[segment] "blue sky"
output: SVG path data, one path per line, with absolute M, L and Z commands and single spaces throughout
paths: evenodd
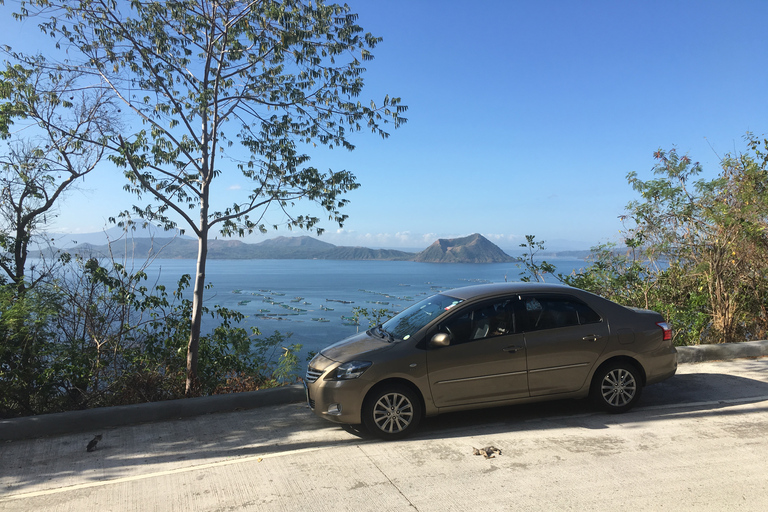
M 635 196 L 625 177 L 631 171 L 650 179 L 654 150 L 675 148 L 703 164 L 706 172 L 713 176 L 723 155 L 744 150 L 744 133 L 768 134 L 768 2 L 761 0 L 693 1 L 479 1 L 347 0 L 364 29 L 384 38 L 369 63 L 363 100 L 399 95 L 408 106 L 408 123 L 385 140 L 364 132 L 352 136 L 356 151 L 324 150 L 312 155 L 316 168 L 353 171 L 363 187 L 349 194 L 348 219 L 341 231 L 329 221 L 321 239 L 339 245 L 422 248 L 438 238 L 451 238 L 479 232 L 506 249 L 513 249 L 531 233 L 551 248 L 587 248 L 600 242 L 620 240 L 620 215 Z M 105 170 L 68 195 L 53 230 L 77 233 L 101 231 L 106 218 L 131 204 L 131 198 L 121 193 L 122 179 L 117 171 Z M 7 19 L 13 3 L 6 1 L 1 29 L 14 41 L 39 36 L 30 22 L 23 27 Z M 223 175 L 219 183 L 220 199 L 230 201 L 249 184 L 232 173 Z M 247 238 L 249 243 L 284 234 L 300 234 L 281 232 Z M 83 216 L 82 204 L 89 204 L 89 215 Z M 276 211 L 267 220 L 281 221 Z

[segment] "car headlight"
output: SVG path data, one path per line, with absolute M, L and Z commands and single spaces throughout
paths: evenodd
M 372 364 L 372 362 L 366 361 L 350 361 L 339 366 L 328 374 L 325 379 L 328 380 L 348 380 L 355 379 L 362 375 Z

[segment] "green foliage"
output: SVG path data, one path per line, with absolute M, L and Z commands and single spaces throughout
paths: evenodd
M 175 291 L 170 292 L 160 285 L 148 286 L 145 268 L 131 270 L 115 262 L 103 267 L 98 260 L 74 258 L 66 273 L 19 296 L 12 285 L 0 288 L 0 413 L 2 417 L 179 398 L 185 396 L 185 366 L 187 341 L 189 337 L 191 301 L 183 297 L 190 281 L 189 275 L 182 276 Z M 286 336 L 278 333 L 262 338 L 256 329 L 248 331 L 238 325 L 243 318 L 241 313 L 216 306 L 205 311 L 217 326 L 201 337 L 198 395 L 259 389 L 296 382 L 300 344 L 286 344 Z
M 363 318 L 367 319 L 370 328 L 371 328 L 384 322 L 390 318 L 396 313 L 386 308 L 375 309 L 371 307 L 371 309 L 359 307 L 355 307 L 352 309 L 353 317 L 353 322 L 358 325 Z
M 15 414 L 31 414 L 54 407 L 53 400 L 58 391 L 58 383 L 57 375 L 61 366 L 60 355 L 53 341 L 54 337 L 51 326 L 51 322 L 58 310 L 56 297 L 38 290 L 19 295 L 15 285 L 1 285 L 0 290 L 0 418 Z
M 538 263 L 535 258 L 536 254 L 545 248 L 545 242 L 535 240 L 535 235 L 526 235 L 526 242 L 519 246 L 527 250 L 522 259 L 522 264 L 526 270 L 520 274 L 522 282 L 529 282 L 532 276 L 538 282 L 544 282 L 546 274 L 554 275 L 556 268 L 555 266 L 545 261 Z
M 171 298 L 163 286 L 157 286 L 151 291 L 139 284 L 147 278 L 143 270 L 131 273 L 117 263 L 106 269 L 92 259 L 85 263 L 90 280 L 103 285 L 108 292 L 108 302 L 117 304 L 126 303 L 129 313 L 140 316 L 124 322 L 118 335 L 125 336 L 126 343 L 122 343 L 128 375 L 159 369 L 162 374 L 172 377 L 168 381 L 176 383 L 173 394 L 179 397 L 184 391 L 185 376 L 183 371 L 191 325 L 192 300 L 184 298 L 184 291 L 189 287 L 190 275 L 183 275 Z M 238 325 L 244 318 L 243 313 L 218 306 L 211 308 L 203 307 L 203 314 L 209 316 L 216 325 L 210 332 L 201 336 L 198 373 L 200 385 L 197 392 L 204 395 L 215 393 L 229 381 L 251 378 L 261 387 L 282 384 L 294 380 L 296 368 L 295 353 L 301 349 L 301 345 L 289 345 L 278 360 L 274 358 L 275 349 L 284 345 L 286 337 L 277 332 L 266 338 L 259 338 L 260 332 L 254 328 L 249 332 Z M 114 320 L 108 325 L 116 327 Z
M 711 318 L 705 336 L 725 343 L 763 335 L 768 327 L 766 321 L 764 292 L 768 283 L 768 262 L 766 228 L 768 216 L 768 171 L 757 140 L 749 135 L 747 141 L 752 153 L 726 156 L 721 162 L 721 173 L 712 180 L 692 179 L 701 172 L 701 167 L 686 156 L 681 157 L 674 151 L 658 151 L 655 155 L 658 163 L 653 172 L 659 177 L 645 182 L 630 174 L 629 179 L 634 189 L 640 193 L 642 200 L 630 203 L 628 217 L 635 223 L 634 232 L 645 240 L 650 256 L 662 256 L 674 267 L 685 269 L 687 275 L 685 292 L 690 296 L 705 295 L 707 300 L 702 312 Z
M 635 250 L 627 255 L 616 251 L 615 244 L 605 244 L 593 248 L 589 259 L 590 265 L 586 268 L 580 270 L 569 276 L 561 276 L 561 280 L 566 284 L 587 290 L 622 304 L 638 307 L 648 307 L 649 300 L 647 291 L 650 286 L 646 279 L 650 273 L 647 265 L 637 259 Z
M 637 240 L 627 239 L 627 248 L 619 251 L 612 243 L 594 247 L 587 266 L 567 276 L 559 275 L 560 280 L 565 284 L 586 290 L 626 306 L 659 311 L 673 327 L 673 342 L 678 345 L 698 344 L 711 318 L 702 312 L 702 304 L 707 295 L 690 291 L 695 288 L 696 278 L 686 269 L 677 264 L 667 265 L 647 259 L 636 244 Z

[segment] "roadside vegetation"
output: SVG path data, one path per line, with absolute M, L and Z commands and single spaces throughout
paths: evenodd
M 7 417 L 181 398 L 185 396 L 186 370 L 186 350 L 190 327 L 189 275 L 181 276 L 174 291 L 150 282 L 144 268 L 131 268 L 111 260 L 71 258 L 64 253 L 55 269 L 22 294 L 14 284 L 3 284 L 0 289 L 0 417 Z M 264 336 L 255 328 L 246 329 L 240 326 L 244 316 L 240 312 L 215 306 L 203 310 L 211 330 L 202 334 L 199 364 L 200 395 L 206 395 L 255 390 L 295 383 L 298 378 L 300 345 L 290 343 L 288 337 L 278 332 Z

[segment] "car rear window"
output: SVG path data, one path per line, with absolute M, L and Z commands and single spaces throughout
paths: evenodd
M 570 297 L 550 297 L 535 296 L 523 298 L 524 304 L 524 323 L 527 331 L 557 328 L 601 322 L 602 320 L 599 314 L 582 302 Z

